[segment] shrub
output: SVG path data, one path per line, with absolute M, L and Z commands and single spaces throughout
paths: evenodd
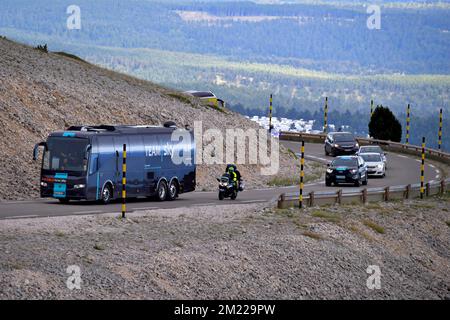
M 43 44 L 45 45 L 39 45 L 34 49 L 41 51 L 45 53 L 48 53 L 48 49 L 47 44 Z

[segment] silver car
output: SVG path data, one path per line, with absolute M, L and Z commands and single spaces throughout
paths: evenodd
M 385 165 L 385 169 L 387 166 L 387 160 L 386 156 L 387 154 L 380 146 L 376 145 L 369 145 L 367 146 L 362 146 L 360 147 L 358 152 L 357 153 L 358 155 L 366 153 L 376 153 L 381 155 L 381 159 L 382 158 Z
M 367 166 L 367 171 L 369 176 L 385 177 L 385 170 L 386 172 L 385 162 L 384 162 L 381 154 L 377 153 L 361 153 L 363 154 L 359 154 L 359 155 L 365 162 Z

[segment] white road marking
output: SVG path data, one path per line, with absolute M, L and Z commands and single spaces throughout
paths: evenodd
M 158 207 L 141 207 L 137 208 L 133 208 L 132 210 L 135 211 L 139 211 L 150 210 L 161 209 Z
M 409 157 L 402 155 L 398 155 L 398 157 L 407 158 Z
M 434 168 L 436 167 L 432 164 L 429 164 L 430 167 Z M 437 170 L 436 169 L 436 171 L 437 171 Z
M 305 158 L 308 158 L 315 159 L 323 161 L 328 162 L 328 160 L 324 158 L 311 155 L 305 155 Z
M 23 215 L 21 216 L 6 217 L 3 219 L 14 219 L 29 218 L 38 217 L 38 215 Z
M 100 210 L 93 210 L 91 211 L 81 211 L 73 212 L 73 214 L 89 214 L 98 213 L 102 213 L 102 211 Z
M 264 202 L 269 202 L 269 200 L 261 199 L 263 200 L 251 200 L 239 201 L 242 203 L 249 203 Z

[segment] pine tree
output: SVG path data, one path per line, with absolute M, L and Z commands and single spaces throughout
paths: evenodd
M 383 107 L 382 105 L 376 107 L 369 123 L 369 132 L 370 136 L 376 139 L 392 141 L 397 142 L 401 142 L 402 132 L 402 126 L 398 120 L 388 107 Z

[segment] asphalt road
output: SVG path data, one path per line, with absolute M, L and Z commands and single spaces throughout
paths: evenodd
M 234 201 L 227 199 L 219 202 L 216 192 L 195 192 L 183 194 L 175 201 L 159 202 L 155 200 L 141 199 L 127 201 L 127 211 L 134 211 L 181 207 L 202 206 L 266 202 L 274 200 L 282 193 L 298 192 L 298 186 L 292 187 L 272 188 L 249 190 L 239 193 L 238 198 Z M 103 205 L 92 202 L 80 201 L 67 204 L 60 204 L 57 200 L 49 199 L 41 199 L 32 201 L 0 202 L 0 219 L 10 219 L 30 217 L 45 217 L 69 215 L 82 215 L 113 212 L 120 212 L 121 208 L 120 201 L 107 205 Z M 376 178 L 370 179 L 367 187 L 371 188 L 420 183 L 420 159 L 399 154 L 388 153 L 388 169 L 385 178 Z M 333 159 L 324 155 L 323 144 L 306 144 L 305 149 L 306 161 L 315 161 L 328 162 Z M 312 191 L 332 191 L 342 188 L 344 192 L 350 192 L 360 189 L 351 186 L 325 187 L 324 181 L 306 184 L 304 193 Z M 440 175 L 439 169 L 428 163 L 425 169 L 425 181 L 438 180 Z M 300 143 L 283 141 L 283 144 L 295 152 L 300 150 Z

